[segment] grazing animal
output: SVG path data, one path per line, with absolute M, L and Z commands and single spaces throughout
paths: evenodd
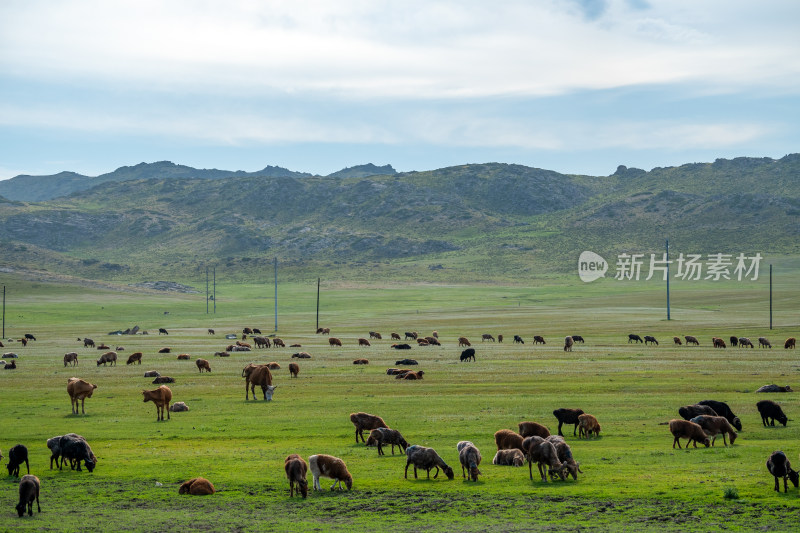
M 76 469 L 81 472 L 81 461 L 83 461 L 88 471 L 92 472 L 98 461 L 88 444 L 85 438 L 73 433 L 60 437 L 59 446 L 62 464 L 68 460 L 72 469 Z
M 102 365 L 106 367 L 106 363 L 110 363 L 112 366 L 116 366 L 117 356 L 116 352 L 110 351 L 105 353 L 96 361 L 98 366 Z
M 252 328 L 252 333 L 254 334 L 258 334 L 258 335 L 262 334 L 261 330 L 258 328 Z
M 742 429 L 742 425 L 740 419 L 732 411 L 726 403 L 712 400 L 705 400 L 698 402 L 698 405 L 705 405 L 710 407 L 715 411 L 718 416 L 724 416 L 728 421 L 732 425 L 740 432 Z
M 353 362 L 354 365 L 365 365 L 369 364 L 369 360 L 364 358 L 359 358 L 361 359 L 355 359 Z
M 23 335 L 25 339 L 28 340 L 36 341 L 36 339 L 34 335 L 27 333 Z
M 83 340 L 84 348 L 89 347 L 95 348 L 95 344 L 93 340 L 89 338 L 84 338 Z
M 516 343 L 524 344 L 524 341 L 520 335 L 514 335 L 513 337 L 513 341 L 516 345 Z
M 521 450 L 514 448 L 516 449 L 498 450 L 492 461 L 492 464 L 500 466 L 508 466 L 521 467 L 524 465 L 525 459 L 523 452 Z
M 701 415 L 691 419 L 691 421 L 701 426 L 707 435 L 712 437 L 712 447 L 715 443 L 716 437 L 721 434 L 723 438 L 724 445 L 727 446 L 726 435 L 729 437 L 732 446 L 737 436 L 733 428 L 726 418 L 722 416 L 713 416 Z
M 471 344 L 469 340 L 465 337 L 459 337 L 458 342 L 458 346 L 461 347 L 467 347 L 471 346 Z
M 246 335 L 247 334 L 252 334 L 254 333 L 251 327 L 246 327 L 244 329 L 243 327 L 242 333 Z
M 772 347 L 771 343 L 770 342 L 767 338 L 763 337 L 759 337 L 759 347 L 767 347 L 771 349 Z
M 201 374 L 204 370 L 210 374 L 211 370 L 209 362 L 210 361 L 200 358 L 196 360 L 196 366 Z
M 454 472 L 432 448 L 417 445 L 413 445 L 406 449 L 407 462 L 404 475 L 407 480 L 408 466 L 414 465 L 414 476 L 417 480 L 417 469 L 425 469 L 427 473 L 427 478 L 430 479 L 430 470 L 436 467 L 435 480 L 438 476 L 440 468 L 445 474 L 449 480 L 454 480 Z
M 577 480 L 577 473 L 584 473 L 580 468 L 580 464 L 575 460 L 570 447 L 562 436 L 555 435 L 550 435 L 545 440 L 552 442 L 557 452 L 559 461 L 567 465 L 568 474 L 572 475 L 574 480 Z M 551 478 L 555 478 L 556 472 L 550 472 Z
M 174 412 L 185 412 L 189 411 L 189 407 L 187 406 L 185 402 L 175 402 L 170 406 L 169 411 Z
M 337 338 L 332 337 L 328 339 L 330 347 L 331 346 L 342 346 L 342 344 L 341 340 Z
M 251 344 L 240 341 L 236 341 L 236 346 L 249 348 L 253 348 Z
M 171 377 L 167 376 L 160 376 L 155 378 L 152 382 L 152 384 L 160 384 L 175 383 L 175 379 Z
M 750 339 L 745 337 L 743 337 L 738 339 L 738 343 L 740 347 L 749 347 L 753 350 L 754 346 Z M 732 346 L 736 346 L 734 345 L 732 344 Z
M 792 392 L 792 388 L 789 386 L 780 386 L 773 384 L 765 385 L 756 390 L 756 392 L 770 393 L 779 392 Z
M 647 346 L 648 343 L 652 344 L 659 345 L 659 344 L 655 337 L 648 335 L 647 334 L 644 338 L 644 342 Z
M 523 450 L 522 445 L 524 439 L 522 436 L 508 429 L 502 429 L 495 432 L 494 437 L 496 444 L 498 450 L 507 449 L 516 449 Z
M 253 340 L 256 346 L 256 348 L 269 348 L 271 347 L 271 343 L 269 339 L 265 337 L 261 336 L 254 336 Z
M 578 335 L 572 335 L 573 341 L 577 343 L 580 342 L 582 345 L 585 342 L 582 336 Z
M 145 378 L 152 377 L 159 377 L 160 375 L 161 374 L 157 371 L 153 370 L 149 371 L 147 371 L 145 372 L 143 377 L 147 377 Z
M 628 343 L 634 342 L 637 343 L 642 343 L 644 342 L 642 338 L 639 335 L 635 334 L 629 334 L 628 337 Z
M 504 338 L 502 334 L 498 334 L 497 338 L 497 342 L 500 343 L 502 343 Z M 476 480 L 477 482 L 477 479 Z
M 574 344 L 574 342 L 571 336 L 566 336 L 564 340 L 564 351 L 572 351 L 572 348 Z
M 330 334 L 330 328 L 326 328 L 318 328 L 317 333 L 321 334 L 326 335 Z
M 15 506 L 19 516 L 22 518 L 27 508 L 28 516 L 33 516 L 33 501 L 36 501 L 38 513 L 42 513 L 39 502 L 40 484 L 38 477 L 29 474 L 22 477 L 19 484 L 19 503 Z
M 51 452 L 50 463 L 50 470 L 54 469 L 53 468 L 53 462 L 55 461 L 56 465 L 61 469 L 60 461 L 61 451 L 60 446 L 60 442 L 61 436 L 56 436 L 48 439 L 46 443 Z
M 370 330 L 369 335 L 370 339 L 375 339 L 379 340 L 383 338 L 379 332 L 371 331 Z
M 279 363 L 275 362 L 269 362 L 271 363 L 267 363 L 267 365 L 270 370 L 277 370 L 281 369 L 281 367 Z
M 295 363 L 290 363 L 289 366 L 290 377 L 292 377 L 297 378 L 299 373 L 299 365 Z
M 294 354 L 290 357 L 294 358 L 305 359 L 310 359 L 311 357 L 310 353 L 304 352 L 299 352 Z
M 390 335 L 391 339 L 394 340 L 401 340 L 401 338 L 399 334 L 395 332 L 392 332 Z
M 459 458 L 462 469 L 462 478 L 467 478 L 465 471 L 469 472 L 469 479 L 475 482 L 479 481 L 477 476 L 481 474 L 478 467 L 482 459 L 479 450 L 472 442 L 466 441 L 462 441 L 458 443 L 457 448 L 459 452 Z
M 490 334 L 482 334 L 482 342 L 488 340 L 492 340 L 490 341 L 495 342 L 495 338 Z
M 286 347 L 284 342 L 282 339 L 275 337 L 274 339 L 273 337 L 272 343 L 274 347 Z
M 695 417 L 702 415 L 711 416 L 718 416 L 718 413 L 711 407 L 707 405 L 694 404 L 681 407 L 678 410 L 679 415 L 685 420 L 690 420 Z
M 475 349 L 473 348 L 468 348 L 464 350 L 463 350 L 460 356 L 460 362 L 470 361 L 469 360 L 471 359 L 474 363 L 475 359 Z
M 344 482 L 348 490 L 352 490 L 352 475 L 350 474 L 344 461 L 336 457 L 322 454 L 309 456 L 309 464 L 313 478 L 313 486 L 315 490 L 321 490 L 321 486 L 319 480 L 320 476 L 335 480 L 330 490 L 334 490 L 337 484 L 339 485 L 339 490 L 342 490 L 342 482 Z
M 783 478 L 784 488 L 784 492 L 788 492 L 787 479 L 791 480 L 792 484 L 797 488 L 800 484 L 800 474 L 792 469 L 789 460 L 782 451 L 774 451 L 767 460 L 766 465 L 769 472 L 774 476 L 775 480 L 774 490 L 780 493 L 779 479 Z
M 404 340 L 413 339 L 411 340 L 416 340 L 418 336 L 419 335 L 415 332 L 405 332 L 404 336 Z
M 525 439 L 523 443 L 529 467 L 529 476 L 532 481 L 532 465 L 535 461 L 543 482 L 547 482 L 547 471 L 549 468 L 550 476 L 558 475 L 565 480 L 564 470 L 567 470 L 567 464 L 561 462 L 558 458 L 558 453 L 553 442 L 540 437 L 532 436 Z
M 699 341 L 696 337 L 688 335 L 684 336 L 686 343 L 687 346 L 691 344 L 693 344 L 699 346 Z
M 540 335 L 534 335 L 533 338 L 533 344 L 547 344 L 544 340 L 544 339 L 545 338 Z
M 141 366 L 142 356 L 142 352 L 135 352 L 130 355 L 127 360 L 126 365 L 130 365 L 136 363 L 140 364 Z M 188 355 L 186 357 L 188 360 Z
M 277 386 L 272 386 L 272 375 L 268 366 L 264 364 L 258 365 L 250 363 L 242 370 L 242 376 L 246 378 L 245 391 L 246 389 L 246 400 L 249 400 L 249 392 L 252 392 L 255 401 L 256 400 L 255 387 L 257 385 L 261 387 L 265 401 L 271 401 L 274 391 Z
M 771 400 L 762 400 L 757 402 L 756 406 L 762 418 L 762 423 L 765 427 L 769 425 L 774 427 L 776 419 L 784 426 L 787 426 L 788 418 L 784 413 L 779 404 Z
M 419 338 L 418 337 L 417 342 L 419 346 L 427 346 L 430 344 L 427 340 L 427 339 L 422 338 Z
M 679 450 L 681 446 L 679 438 L 687 438 L 686 448 L 688 449 L 690 443 L 694 442 L 694 447 L 697 448 L 697 442 L 702 442 L 706 448 L 710 446 L 710 440 L 703 430 L 701 426 L 693 422 L 686 420 L 673 419 L 669 423 L 669 428 L 674 438 L 672 449 L 677 443 Z
M 171 348 L 167 347 L 164 347 L 160 349 L 159 348 L 158 353 L 164 354 L 169 353 L 171 352 Z
M 673 339 L 675 345 L 682 345 L 682 341 L 681 341 L 680 337 L 676 336 L 674 336 Z
M 522 437 L 537 436 L 544 438 L 550 437 L 550 432 L 547 427 L 538 423 L 525 421 L 518 424 L 519 429 L 519 433 Z
M 429 345 L 441 346 L 441 344 L 438 339 L 438 338 L 430 336 L 431 337 L 427 337 L 423 338 L 428 342 Z
M 713 347 L 716 348 L 722 348 L 722 349 L 726 348 L 726 344 L 724 340 L 720 338 L 715 337 L 714 336 L 712 340 L 713 342 Z
M 736 347 L 739 343 L 739 338 L 738 338 L 735 336 L 730 336 L 729 340 L 732 347 Z
M 400 343 L 402 344 L 393 344 L 392 343 L 391 348 L 401 350 L 410 350 L 411 346 L 410 345 L 405 343 Z
M 359 338 L 358 340 L 358 344 L 360 347 L 363 346 L 367 346 L 367 347 L 371 346 L 370 341 L 364 338 Z
M 367 446 L 377 446 L 378 451 L 378 455 L 384 455 L 383 446 L 387 445 L 391 445 L 391 452 L 394 456 L 394 447 L 398 446 L 404 453 L 408 446 L 408 442 L 406 441 L 398 430 L 386 428 L 377 428 L 370 431 L 370 433 L 366 443 Z
M 84 405 L 85 398 L 90 398 L 97 386 L 79 378 L 73 377 L 68 379 L 67 391 L 71 399 L 72 414 L 78 414 L 77 406 L 80 399 L 81 405 L 81 410 L 82 414 L 85 414 Z
M 17 340 L 24 346 L 22 347 L 27 346 L 27 344 L 28 340 L 25 338 L 21 338 Z
M 573 436 L 576 435 L 579 422 L 578 417 L 584 413 L 584 411 L 580 409 L 560 408 L 553 411 L 553 415 L 558 419 L 558 435 L 563 436 L 562 431 L 562 424 L 574 424 Z
M 30 470 L 28 458 L 28 450 L 23 444 L 17 444 L 9 449 L 9 463 L 6 465 L 10 476 L 19 477 L 19 473 L 20 467 L 23 462 L 26 464 L 27 472 L 30 475 Z
M 296 487 L 298 493 L 305 499 L 308 493 L 307 476 L 308 466 L 304 459 L 297 454 L 291 454 L 286 457 L 284 469 L 290 486 L 290 497 L 293 497 L 295 488 Z
M 579 430 L 578 435 L 580 439 L 584 436 L 588 439 L 594 433 L 594 437 L 599 437 L 599 432 L 601 431 L 601 427 L 595 416 L 588 414 L 583 414 L 578 416 L 579 424 Z
M 350 413 L 350 419 L 355 427 L 355 439 L 357 444 L 360 437 L 363 444 L 365 441 L 363 435 L 364 430 L 369 431 L 379 428 L 389 428 L 381 417 L 363 412 Z
M 213 335 L 215 334 L 215 330 L 211 328 L 208 328 L 207 331 L 209 335 Z
M 413 359 L 403 359 L 395 362 L 395 365 L 418 365 L 417 361 Z
M 151 401 L 155 404 L 157 411 L 157 421 L 164 421 L 164 413 L 166 410 L 167 418 L 168 420 L 170 418 L 169 411 L 169 407 L 172 397 L 172 392 L 166 385 L 162 385 L 155 390 L 142 390 L 143 398 L 143 402 L 147 402 Z
M 159 335 L 163 334 L 165 335 L 169 335 L 167 330 L 164 328 L 159 328 L 158 333 Z
M 75 352 L 69 352 L 64 355 L 64 365 L 65 367 L 69 365 L 73 366 L 77 366 L 78 364 L 78 354 Z
M 177 356 L 177 360 L 190 360 L 190 355 L 188 354 L 180 354 Z M 217 353 L 219 353 L 218 351 Z M 215 354 L 216 356 L 216 353 Z
M 186 494 L 193 495 L 210 495 L 216 492 L 212 483 L 208 480 L 199 476 L 198 478 L 193 478 L 180 485 L 179 492 L 180 495 Z
M 792 337 L 788 338 L 787 338 L 784 344 L 784 348 L 787 349 L 795 349 L 796 345 L 796 338 Z

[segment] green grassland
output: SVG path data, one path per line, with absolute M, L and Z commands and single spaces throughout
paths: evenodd
M 768 383 L 797 386 L 797 353 L 782 348 L 783 339 L 800 334 L 800 260 L 784 257 L 776 270 L 774 328 L 770 332 L 766 275 L 755 282 L 686 282 L 673 284 L 671 322 L 665 319 L 663 284 L 602 280 L 589 284 L 563 277 L 544 278 L 529 286 L 506 284 L 323 283 L 319 323 L 345 342 L 343 348 L 330 348 L 325 337 L 316 335 L 316 282 L 280 284 L 278 336 L 314 355 L 300 362 L 299 379 L 288 378 L 292 348 L 236 353 L 224 360 L 212 355 L 230 343 L 222 337 L 250 325 L 272 333 L 275 319 L 272 285 L 218 284 L 216 314 L 206 314 L 204 295 L 148 292 L 127 286 L 108 287 L 26 281 L 3 274 L 8 289 L 6 339 L 33 332 L 38 340 L 25 347 L 14 341 L 2 350 L 19 353 L 18 370 L 1 370 L 0 450 L 22 443 L 30 450 L 31 469 L 42 481 L 42 513 L 20 519 L 16 517 L 17 479 L 0 477 L 0 530 L 40 531 L 249 531 L 392 530 L 396 531 L 637 530 L 796 530 L 800 513 L 799 489 L 776 493 L 764 463 L 772 450 L 783 449 L 792 461 L 799 461 L 798 394 L 756 395 L 755 388 Z M 576 481 L 542 483 L 528 478 L 527 468 L 493 467 L 494 432 L 527 419 L 542 422 L 555 432 L 553 408 L 577 406 L 598 417 L 603 429 L 599 439 L 581 440 L 564 431 L 584 474 Z M 375 449 L 356 444 L 348 414 L 356 410 L 379 414 L 412 443 L 434 447 L 456 471 L 456 480 L 403 479 L 403 455 L 379 457 Z M 734 446 L 675 450 L 665 422 L 676 417 L 678 407 L 705 399 L 726 400 L 745 426 Z M 282 461 L 289 454 L 332 453 L 346 461 L 355 480 L 352 492 L 321 491 L 303 500 L 289 497 Z M 50 470 L 45 439 L 70 432 L 85 435 L 100 462 L 93 473 Z M 155 388 L 142 374 L 150 368 L 175 378 L 172 400 L 186 402 L 191 410 L 157 423 L 153 404 L 141 402 L 141 389 Z M 241 368 L 251 361 L 277 361 L 275 400 L 244 401 Z M 462 482 L 455 444 L 464 439 L 473 441 L 484 455 L 479 483 Z M 389 331 L 437 331 L 444 345 L 399 352 L 390 348 Z M 82 415 L 70 415 L 66 380 L 77 375 L 99 386 Z M 771 338 L 773 350 L 711 349 L 711 337 L 734 335 Z M 789 426 L 763 427 L 754 404 L 765 397 L 779 401 L 790 418 Z M 99 351 L 83 348 L 79 336 L 123 347 L 119 367 L 95 366 Z M 405 356 L 416 358 L 425 374 L 423 381 L 397 381 L 384 371 Z M 178 496 L 179 482 L 199 475 L 212 480 L 219 493 L 208 497 Z M 476 363 L 458 363 L 457 336 L 469 337 L 478 351 Z M 210 360 L 213 373 L 199 374 L 193 361 L 176 361 L 177 352 Z M 627 344 L 627 333 L 655 335 L 662 343 L 657 347 Z M 566 354 L 561 345 L 566 334 L 582 334 L 587 342 Z M 673 346 L 672 335 L 698 335 L 701 347 Z M 108 332 L 138 325 L 150 335 L 108 336 Z M 366 349 L 356 345 L 372 329 L 385 336 Z M 62 358 L 66 351 L 78 351 L 80 366 L 64 368 Z M 136 350 L 145 353 L 142 366 L 124 366 L 126 356 Z M 481 333 L 504 334 L 505 343 L 480 343 Z M 532 335 L 544 335 L 548 345 L 532 346 Z M 368 367 L 350 364 L 359 356 L 370 359 Z M 514 333 L 524 336 L 525 346 L 510 343 Z M 170 336 L 156 335 L 158 327 L 167 327 Z M 169 345 L 173 354 L 156 353 Z

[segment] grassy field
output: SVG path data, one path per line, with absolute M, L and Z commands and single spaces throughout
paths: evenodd
M 207 314 L 203 294 L 169 294 L 29 282 L 7 277 L 6 339 L 33 332 L 38 340 L 25 347 L 13 341 L 2 350 L 19 353 L 18 370 L 1 370 L 0 451 L 22 442 L 30 451 L 31 471 L 42 479 L 42 514 L 16 518 L 17 480 L 5 475 L 0 483 L 0 531 L 148 531 L 155 530 L 296 531 L 390 529 L 395 531 L 624 530 L 796 530 L 800 512 L 798 489 L 778 494 L 764 465 L 771 451 L 782 448 L 792 461 L 800 461 L 797 394 L 755 395 L 755 388 L 770 383 L 800 387 L 794 380 L 799 365 L 794 351 L 782 349 L 783 339 L 800 334 L 800 267 L 788 260 L 775 286 L 775 329 L 769 330 L 767 282 L 673 284 L 671 322 L 666 320 L 662 285 L 605 280 L 585 285 L 576 280 L 548 279 L 535 286 L 328 283 L 322 289 L 320 323 L 344 341 L 344 348 L 329 348 L 326 338 L 315 335 L 316 283 L 280 285 L 278 336 L 312 354 L 295 381 L 287 375 L 292 348 L 233 354 L 228 360 L 212 357 L 229 343 L 222 336 L 250 325 L 271 333 L 275 322 L 272 286 L 219 284 L 217 314 Z M 603 428 L 600 438 L 586 441 L 564 431 L 584 474 L 575 482 L 530 482 L 526 468 L 493 467 L 494 432 L 526 420 L 540 421 L 555 431 L 553 408 L 578 407 L 597 416 Z M 378 457 L 376 450 L 356 443 L 348 415 L 356 410 L 379 414 L 412 443 L 434 447 L 456 471 L 456 480 L 403 479 L 404 457 Z M 726 400 L 745 426 L 734 446 L 673 451 L 667 423 L 681 406 L 705 399 Z M 282 462 L 287 454 L 329 453 L 345 459 L 354 478 L 353 491 L 312 493 L 307 500 L 289 498 Z M 46 438 L 71 432 L 85 436 L 100 461 L 94 473 L 50 470 Z M 191 410 L 156 423 L 154 405 L 142 403 L 140 390 L 155 387 L 141 374 L 152 369 L 175 378 L 172 400 L 186 402 Z M 244 401 L 241 368 L 250 361 L 279 361 L 274 402 Z M 473 441 L 484 454 L 479 483 L 462 482 L 455 445 L 465 439 Z M 390 348 L 389 331 L 438 331 L 444 345 L 399 352 Z M 99 385 L 83 416 L 70 414 L 65 381 L 75 375 Z M 711 349 L 711 337 L 733 335 L 771 338 L 773 350 Z M 765 396 L 780 402 L 791 419 L 787 427 L 763 427 L 754 404 Z M 78 336 L 124 347 L 119 367 L 97 367 L 94 362 L 101 352 L 83 348 Z M 396 381 L 384 371 L 406 355 L 418 359 L 426 379 L 414 382 Z M 212 480 L 219 493 L 209 497 L 178 496 L 179 482 L 199 475 Z M 477 350 L 477 363 L 458 363 L 457 336 L 469 337 Z M 193 361 L 176 361 L 176 352 L 211 360 L 212 374 L 199 374 Z M 627 344 L 627 333 L 657 336 L 660 347 Z M 587 342 L 566 354 L 561 345 L 566 334 L 582 334 Z M 698 335 L 701 347 L 673 346 L 672 335 Z M 138 325 L 151 335 L 109 337 L 106 333 Z M 81 354 L 78 368 L 63 368 L 62 357 L 69 350 Z M 372 329 L 385 337 L 366 349 L 356 345 Z M 145 353 L 142 366 L 124 366 L 125 357 L 136 350 Z M 480 343 L 481 333 L 504 334 L 505 343 Z M 544 335 L 548 345 L 532 346 L 532 335 Z M 352 366 L 353 358 L 368 357 L 369 366 Z M 526 345 L 511 344 L 514 333 L 524 337 Z M 169 329 L 169 337 L 156 335 L 160 326 Z M 156 353 L 169 345 L 173 354 Z

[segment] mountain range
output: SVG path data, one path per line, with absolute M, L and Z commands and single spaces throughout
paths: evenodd
M 800 248 L 800 155 L 792 154 L 779 159 L 746 157 L 647 170 L 620 167 L 610 176 L 573 175 L 519 165 L 494 163 L 461 165 L 423 172 L 398 173 L 390 166 L 361 165 L 322 177 L 269 166 L 258 172 L 200 170 L 167 162 L 135 165 L 93 178 L 65 172 L 51 176 L 19 176 L 0 183 L 0 267 L 9 270 L 37 270 L 105 280 L 192 279 L 204 273 L 206 265 L 216 265 L 232 279 L 262 278 L 276 256 L 286 277 L 299 280 L 320 275 L 368 280 L 398 279 L 443 281 L 526 280 L 544 274 L 561 275 L 574 272 L 580 251 L 592 250 L 606 256 L 625 252 L 660 253 L 668 237 L 675 252 L 696 253 L 799 254 Z

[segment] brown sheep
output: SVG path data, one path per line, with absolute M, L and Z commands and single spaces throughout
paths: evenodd
M 587 414 L 583 414 L 578 416 L 579 424 L 579 439 L 584 436 L 588 439 L 594 433 L 594 437 L 599 437 L 599 433 L 601 428 L 597 420 L 593 415 Z
M 534 337 L 534 344 L 541 344 L 545 345 L 546 343 L 543 337 L 544 336 L 536 335 Z
M 358 342 L 359 347 L 364 346 L 368 347 L 371 346 L 370 341 L 364 338 L 360 338 L 359 337 Z
M 78 414 L 77 405 L 79 399 L 81 403 L 81 410 L 82 414 L 85 414 L 84 405 L 85 398 L 90 398 L 97 386 L 77 377 L 73 377 L 68 379 L 67 391 L 71 399 L 72 413 L 74 414 Z
M 795 349 L 796 343 L 796 338 L 792 337 L 788 338 L 787 338 L 784 344 L 784 348 L 787 349 Z
M 720 338 L 715 337 L 712 339 L 713 343 L 713 347 L 716 348 L 726 348 L 726 344 L 724 340 Z
M 179 494 L 202 495 L 210 495 L 215 493 L 215 489 L 212 483 L 208 480 L 199 476 L 198 478 L 194 478 L 187 481 L 182 484 L 179 489 Z
M 564 351 L 572 351 L 572 348 L 574 344 L 574 342 L 571 336 L 566 336 L 564 342 Z
M 523 442 L 523 447 L 526 451 L 526 456 L 529 466 L 529 476 L 532 481 L 532 465 L 535 461 L 543 482 L 547 482 L 547 470 L 549 470 L 551 476 L 558 474 L 562 480 L 566 478 L 564 472 L 567 468 L 567 464 L 561 462 L 558 458 L 558 453 L 552 441 L 545 440 L 540 437 L 533 436 L 526 438 Z
M 493 342 L 495 342 L 495 338 L 490 334 L 482 334 L 482 342 L 485 341 L 490 340 Z
M 73 366 L 77 366 L 78 364 L 78 354 L 75 352 L 69 352 L 64 355 L 64 365 L 65 367 L 69 365 Z
M 339 339 L 334 337 L 331 337 L 328 339 L 330 347 L 337 346 L 341 347 L 343 342 Z
M 175 379 L 171 377 L 167 376 L 157 376 L 152 382 L 152 384 L 158 384 L 175 383 Z
M 465 337 L 459 337 L 458 342 L 459 342 L 458 346 L 461 347 L 467 347 L 471 346 L 471 344 L 469 340 Z
M 437 338 L 431 336 L 429 337 L 424 337 L 424 338 L 428 343 L 430 345 L 441 346 L 441 344 Z
M 308 359 L 312 358 L 310 354 L 306 352 L 299 352 L 294 354 L 290 357 L 294 358 L 307 359 Z
M 256 346 L 256 348 L 269 348 L 271 347 L 271 343 L 269 339 L 265 337 L 261 336 L 254 336 L 253 340 Z
M 252 345 L 248 343 L 240 341 L 238 341 L 237 340 L 236 345 L 242 347 L 252 348 Z
M 466 441 L 462 441 L 457 444 L 457 449 L 459 452 L 459 458 L 462 468 L 462 477 L 466 478 L 465 470 L 469 471 L 469 479 L 475 482 L 479 481 L 477 476 L 481 474 L 478 467 L 482 459 L 479 451 L 472 442 Z
M 163 421 L 164 413 L 166 410 L 167 418 L 168 420 L 170 418 L 169 411 L 169 407 L 172 397 L 171 390 L 166 385 L 162 385 L 155 390 L 142 390 L 143 398 L 143 402 L 151 401 L 155 404 L 157 411 L 157 421 Z
M 391 339 L 394 340 L 401 340 L 401 338 L 399 334 L 395 332 L 392 332 L 390 335 Z
M 219 352 L 215 352 L 214 355 L 214 356 L 219 357 L 230 357 L 230 353 L 227 351 L 223 351 Z
M 294 348 L 301 347 L 302 347 L 302 345 L 298 343 L 293 343 L 295 344 L 291 344 L 288 346 Z
M 16 507 L 19 517 L 22 517 L 27 509 L 29 516 L 33 516 L 33 501 L 36 501 L 38 513 L 42 513 L 39 502 L 40 488 L 40 480 L 34 475 L 27 474 L 20 479 L 19 486 L 19 502 Z
M 492 461 L 492 464 L 502 466 L 508 466 L 521 467 L 524 465 L 525 459 L 524 455 L 521 450 L 514 448 L 516 449 L 502 450 L 498 450 Z
M 737 436 L 733 428 L 726 418 L 721 416 L 712 416 L 702 415 L 691 419 L 691 421 L 701 426 L 706 434 L 712 438 L 712 447 L 715 443 L 716 437 L 721 434 L 723 438 L 724 445 L 727 446 L 726 435 L 729 437 L 732 446 Z
M 680 337 L 676 336 L 673 337 L 674 344 L 678 345 L 682 345 L 682 341 L 681 341 Z
M 281 339 L 276 337 L 272 339 L 273 346 L 276 347 L 286 347 L 284 341 Z
M 381 334 L 379 332 L 371 331 L 369 333 L 370 340 L 371 339 L 381 340 L 382 338 Z
M 350 419 L 355 427 L 355 439 L 358 444 L 360 436 L 361 442 L 364 443 L 363 431 L 370 431 L 377 428 L 389 428 L 387 426 L 381 417 L 362 412 L 350 413 Z
M 177 360 L 188 360 L 190 359 L 190 355 L 188 354 L 180 354 L 177 356 Z
M 308 466 L 304 459 L 297 454 L 291 454 L 285 458 L 285 472 L 290 484 L 290 497 L 293 497 L 296 486 L 298 492 L 303 498 L 307 497 L 308 490 L 307 481 L 307 474 Z
M 101 365 L 106 366 L 106 363 L 111 363 L 112 366 L 116 366 L 117 356 L 116 352 L 110 351 L 102 355 L 97 361 L 97 366 Z
M 299 373 L 299 365 L 295 363 L 290 363 L 289 366 L 290 377 L 297 378 Z
M 420 370 L 418 371 L 410 371 L 406 373 L 402 376 L 402 379 L 407 380 L 422 380 L 423 378 L 424 371 Z
M 398 446 L 404 453 L 409 444 L 403 437 L 401 433 L 397 430 L 386 428 L 376 428 L 371 431 L 367 440 L 366 446 L 377 446 L 378 451 L 378 455 L 385 455 L 383 448 L 384 445 L 391 445 L 391 452 L 394 456 L 394 446 Z
M 281 369 L 281 367 L 279 363 L 275 362 L 271 362 L 267 364 L 267 365 L 270 370 L 277 370 Z
M 126 365 L 130 365 L 136 363 L 140 364 L 141 365 L 142 356 L 142 352 L 135 352 L 130 355 L 127 360 Z
M 763 337 L 759 337 L 759 347 L 767 347 L 771 349 L 772 347 L 771 343 L 770 342 L 767 338 Z
M 347 469 L 345 462 L 338 458 L 328 455 L 318 454 L 310 456 L 309 463 L 313 478 L 313 486 L 315 490 L 321 490 L 321 486 L 319 480 L 320 477 L 326 477 L 335 480 L 331 488 L 332 491 L 338 484 L 341 491 L 343 480 L 349 491 L 352 487 L 352 476 Z
M 684 336 L 686 343 L 687 346 L 691 344 L 693 344 L 699 346 L 699 341 L 696 337 L 688 335 Z
M 196 360 L 196 366 L 201 374 L 204 370 L 210 374 L 211 370 L 209 362 L 210 361 L 200 358 Z
M 677 443 L 679 450 L 681 446 L 679 438 L 687 438 L 686 448 L 688 449 L 690 443 L 694 442 L 694 447 L 697 448 L 697 442 L 702 442 L 706 448 L 710 446 L 710 440 L 703 430 L 701 426 L 693 422 L 685 420 L 674 419 L 669 422 L 669 428 L 674 438 L 672 449 Z
M 424 338 L 418 338 L 416 340 L 419 346 L 428 346 L 430 343 Z
M 365 365 L 369 364 L 369 363 L 368 359 L 367 359 L 361 358 L 363 359 L 357 359 L 353 361 L 353 364 L 356 365 Z
M 436 467 L 435 480 L 438 476 L 440 468 L 445 474 L 449 480 L 454 480 L 454 472 L 432 448 L 425 447 L 417 445 L 413 445 L 406 449 L 407 462 L 404 475 L 407 480 L 407 472 L 410 465 L 414 465 L 414 477 L 417 478 L 417 468 L 426 470 L 428 479 L 430 479 L 430 470 Z
M 516 449 L 523 450 L 522 446 L 523 438 L 522 436 L 508 429 L 501 429 L 494 434 L 496 445 L 498 450 L 509 449 Z
M 498 334 L 497 338 L 497 342 L 500 343 L 502 343 L 504 338 L 502 334 Z M 477 482 L 477 479 L 476 480 Z
M 537 436 L 544 438 L 550 437 L 550 432 L 548 428 L 541 424 L 534 422 L 529 422 L 525 421 L 518 424 L 519 428 L 519 433 L 522 437 Z
M 159 348 L 158 353 L 164 354 L 169 353 L 171 352 L 171 348 L 167 347 L 164 347 L 160 349 Z

